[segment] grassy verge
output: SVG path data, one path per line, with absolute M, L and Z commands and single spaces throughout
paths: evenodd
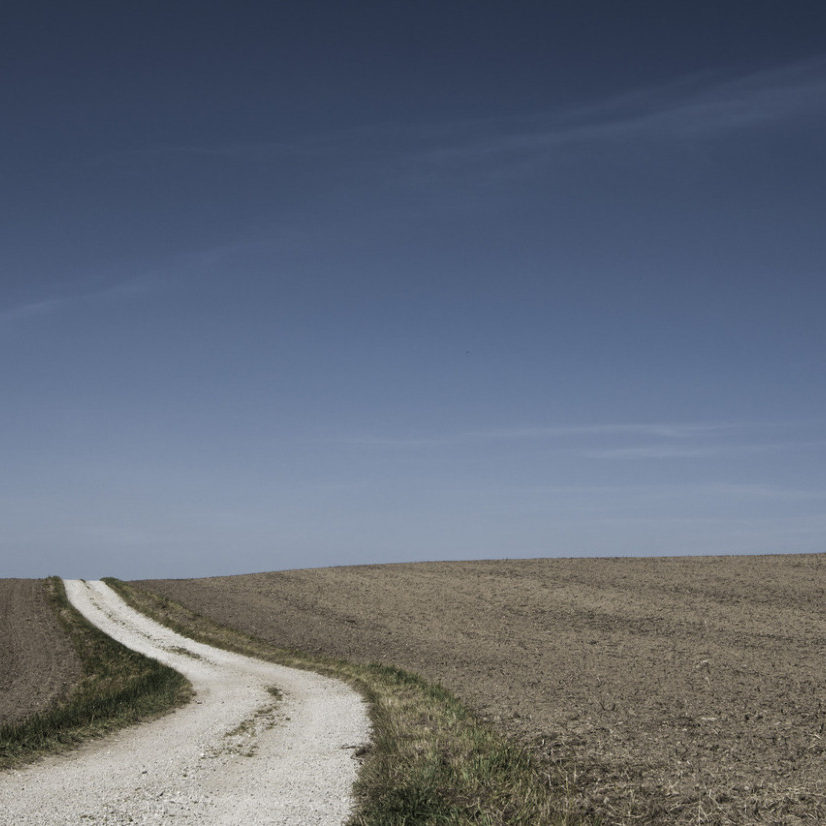
M 44 753 L 64 749 L 84 740 L 162 713 L 187 701 L 191 695 L 191 687 L 188 681 L 176 671 L 126 648 L 109 637 L 86 620 L 68 601 L 61 579 L 53 577 L 47 580 L 49 598 L 62 625 L 68 633 L 82 664 L 82 677 L 65 701 L 21 721 L 0 727 L 0 769 L 27 762 Z
M 310 669 L 348 681 L 368 699 L 372 708 L 373 739 L 357 783 L 358 807 L 348 826 L 551 826 L 585 826 L 586 821 L 567 814 L 567 797 L 527 751 L 483 724 L 448 691 L 402 670 L 379 665 L 363 665 L 308 655 L 275 647 L 265 641 L 225 627 L 166 598 L 110 578 L 106 580 L 130 605 L 182 634 L 202 642 L 290 666 Z

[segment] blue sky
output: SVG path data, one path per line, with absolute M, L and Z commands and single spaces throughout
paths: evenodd
M 190 576 L 363 562 L 544 556 L 823 552 L 826 534 L 826 271 L 826 12 L 820 2 L 640 3 L 309 3 L 21 4 L 5 12 L 0 45 L 2 129 L 0 228 L 0 501 L 2 576 Z

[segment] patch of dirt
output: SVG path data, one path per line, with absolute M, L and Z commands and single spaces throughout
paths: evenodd
M 81 676 L 81 665 L 68 636 L 61 626 L 48 600 L 47 591 L 48 584 L 44 580 L 24 579 L 0 579 L 0 725 L 20 720 L 33 713 L 45 710 L 56 701 L 63 699 Z
M 447 686 L 491 722 L 530 744 L 560 781 L 568 784 L 578 813 L 601 815 L 608 824 L 810 824 L 826 822 L 826 555 L 791 556 L 536 560 L 414 564 L 320 569 L 190 580 L 136 582 L 221 622 L 280 645 L 364 662 L 376 661 L 413 670 Z

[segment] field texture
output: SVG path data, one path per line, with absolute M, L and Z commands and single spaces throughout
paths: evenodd
M 598 815 L 611 824 L 807 824 L 826 823 L 826 556 L 798 556 L 652 559 L 541 560 L 420 564 L 320 569 L 194 580 L 146 581 L 139 583 L 213 619 L 281 645 L 358 661 L 376 661 L 411 669 L 450 688 L 486 718 L 531 746 L 561 783 L 566 783 L 580 813 Z
M 1 579 L 0 584 L 0 725 L 18 721 L 34 713 L 45 711 L 55 702 L 64 698 L 81 677 L 81 664 L 68 635 L 59 623 L 54 608 L 49 604 L 45 580 L 27 579 Z

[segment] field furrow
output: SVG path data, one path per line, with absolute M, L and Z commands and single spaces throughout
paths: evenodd
M 46 581 L 33 579 L 1 579 L 0 584 L 0 725 L 19 721 L 34 713 L 46 710 L 56 701 L 64 697 L 80 677 L 81 667 L 67 634 L 61 627 L 48 598 Z

